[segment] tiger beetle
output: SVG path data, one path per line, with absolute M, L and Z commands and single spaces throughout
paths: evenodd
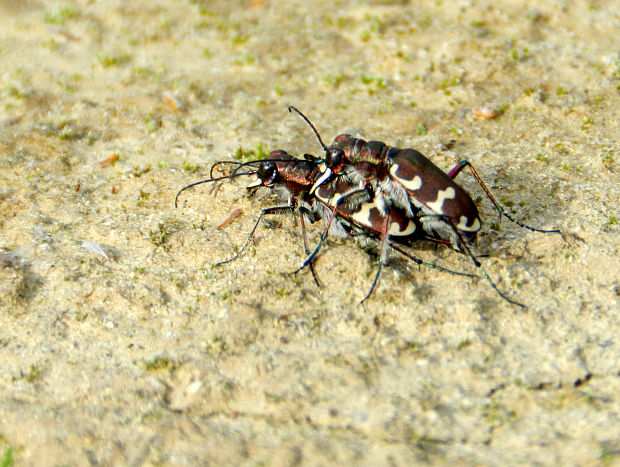
M 526 309 L 525 305 L 511 299 L 501 292 L 488 275 L 471 250 L 482 225 L 478 210 L 473 200 L 454 180 L 465 167 L 469 169 L 497 210 L 500 218 L 504 216 L 521 227 L 535 232 L 550 233 L 562 233 L 558 230 L 542 230 L 523 224 L 508 214 L 492 195 L 470 162 L 463 160 L 446 174 L 422 154 L 414 149 L 402 149 L 388 146 L 380 141 L 367 141 L 344 134 L 338 135 L 330 147 L 324 144 L 319 133 L 309 119 L 295 107 L 289 105 L 289 112 L 295 111 L 312 129 L 325 153 L 324 158 L 314 158 L 322 173 L 315 182 L 309 194 L 313 194 L 322 185 L 333 178 L 343 178 L 354 187 L 363 188 L 374 194 L 375 204 L 384 214 L 392 206 L 402 209 L 412 217 L 418 217 L 423 229 L 433 238 L 446 240 L 452 248 L 467 255 L 496 292 L 509 303 Z M 305 265 L 313 259 L 313 251 Z
M 364 238 L 369 237 L 380 237 L 380 258 L 370 290 L 360 303 L 364 303 L 372 294 L 377 284 L 382 267 L 387 261 L 388 247 L 396 251 L 417 264 L 453 274 L 468 277 L 476 277 L 475 275 L 453 271 L 421 260 L 413 256 L 394 243 L 406 244 L 421 238 L 429 239 L 422 229 L 418 219 L 410 216 L 396 207 L 390 207 L 386 213 L 382 212 L 365 189 L 356 189 L 342 178 L 327 181 L 316 188 L 314 196 L 308 195 L 321 171 L 311 155 L 306 155 L 306 160 L 298 159 L 281 150 L 276 150 L 271 152 L 267 159 L 242 163 L 235 161 L 220 161 L 211 167 L 211 178 L 188 185 L 178 192 L 174 202 L 176 207 L 180 193 L 191 187 L 204 183 L 217 182 L 245 175 L 256 175 L 256 181 L 248 186 L 249 191 L 262 186 L 270 188 L 283 187 L 288 193 L 290 203 L 286 206 L 279 206 L 263 209 L 242 248 L 231 258 L 215 265 L 226 264 L 238 258 L 247 248 L 261 220 L 265 215 L 278 214 L 298 210 L 301 218 L 302 234 L 307 255 L 309 254 L 303 220 L 307 216 L 312 223 L 320 218 L 326 219 L 325 236 L 330 232 L 341 235 L 350 235 Z M 228 175 L 221 177 L 213 177 L 215 167 L 226 164 L 236 165 L 235 169 Z M 312 260 L 308 260 L 295 273 L 309 265 L 316 283 L 320 285 L 312 267 Z M 322 236 L 321 243 L 326 239 Z
M 215 264 L 218 266 L 232 262 L 245 252 L 259 224 L 265 216 L 297 211 L 299 215 L 302 237 L 306 255 L 310 254 L 307 238 L 305 224 L 306 217 L 313 223 L 316 219 L 312 218 L 312 214 L 304 205 L 303 196 L 308 193 L 319 170 L 315 163 L 300 160 L 298 164 L 283 163 L 276 171 L 277 164 L 282 162 L 288 155 L 283 151 L 277 150 L 271 152 L 268 158 L 257 161 L 253 161 L 246 163 L 241 163 L 237 161 L 220 161 L 212 165 L 210 172 L 210 178 L 187 185 L 177 192 L 174 203 L 177 208 L 180 194 L 184 191 L 198 185 L 208 183 L 215 183 L 241 176 L 257 175 L 257 181 L 246 188 L 251 192 L 262 186 L 270 187 L 278 184 L 286 189 L 288 193 L 288 204 L 284 206 L 272 206 L 262 210 L 251 231 L 247 240 L 239 251 L 229 259 Z M 215 168 L 224 165 L 231 165 L 236 168 L 229 175 L 214 177 Z M 313 279 L 317 286 L 321 285 L 310 261 L 310 268 Z M 309 179 L 308 174 L 314 171 L 314 176 Z M 239 171 L 246 168 L 248 171 Z

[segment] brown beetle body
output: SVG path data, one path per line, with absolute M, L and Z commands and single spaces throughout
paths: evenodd
M 367 141 L 345 134 L 336 137 L 332 145 L 328 147 L 325 162 L 321 167 L 324 173 L 317 181 L 315 187 L 329 179 L 332 173 L 337 176 L 342 175 L 352 183 L 361 187 L 366 187 L 374 193 L 377 205 L 385 211 L 392 205 L 411 213 L 418 212 L 423 228 L 432 236 L 450 240 L 454 247 L 459 248 L 459 235 L 470 244 L 474 242 L 481 225 L 477 207 L 469 195 L 447 174 L 440 169 L 421 153 L 413 149 L 403 149 L 391 147 L 379 141 Z

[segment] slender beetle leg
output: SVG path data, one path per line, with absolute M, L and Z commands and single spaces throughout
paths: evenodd
M 227 260 L 216 263 L 215 266 L 218 266 L 229 263 L 235 260 L 244 253 L 248 246 L 251 240 L 253 240 L 255 232 L 257 228 L 264 216 L 268 215 L 277 214 L 281 214 L 287 212 L 294 212 L 295 207 L 291 205 L 287 206 L 280 206 L 267 208 L 262 210 L 259 216 L 245 242 L 243 246 L 234 256 Z
M 389 215 L 385 217 L 382 228 L 380 240 L 380 247 L 379 249 L 380 253 L 378 265 L 376 269 L 375 275 L 370 289 L 366 295 L 360 303 L 363 304 L 372 294 L 378 282 L 380 273 L 383 267 L 383 266 L 387 264 L 388 248 L 389 244 L 388 239 L 389 235 L 388 232 L 390 224 L 391 219 Z
M 310 253 L 310 251 L 308 243 L 304 217 L 307 211 L 308 210 L 300 206 L 297 211 L 298 211 L 300 218 L 301 229 L 304 248 L 304 251 L 307 257 Z M 316 274 L 312 261 L 309 265 L 312 276 L 315 283 L 318 287 L 321 287 L 321 284 Z
M 445 216 L 444 215 L 444 219 L 447 224 L 451 226 L 452 229 L 458 237 L 460 245 L 459 245 L 463 250 L 471 259 L 474 264 L 479 270 L 482 275 L 499 296 L 509 303 L 527 310 L 527 306 L 513 300 L 508 297 L 501 291 L 499 289 L 483 268 L 481 264 L 472 252 L 464 238 L 462 236 L 460 232 L 456 227 L 451 219 Z
M 534 232 L 547 233 L 557 233 L 561 234 L 561 231 L 556 229 L 550 230 L 538 229 L 522 223 L 514 218 L 509 214 L 506 211 L 495 199 L 488 188 L 470 162 L 466 160 L 463 160 L 447 173 L 449 177 L 453 179 L 467 166 L 468 166 L 476 180 L 482 188 L 499 213 L 500 218 L 504 216 L 514 223 L 521 227 Z
M 337 210 L 339 205 L 346 201 L 350 198 L 361 193 L 367 192 L 364 188 L 359 190 L 356 190 L 346 194 L 338 199 L 331 208 L 331 213 L 329 218 L 326 223 L 325 229 L 322 233 L 318 243 L 310 255 L 306 259 L 302 265 L 296 270 L 291 274 L 295 274 L 299 272 L 309 265 L 316 257 L 323 244 L 326 240 L 332 223 L 336 216 Z

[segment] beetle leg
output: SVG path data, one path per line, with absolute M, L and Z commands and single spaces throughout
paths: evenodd
M 251 240 L 253 240 L 255 232 L 263 217 L 267 215 L 277 214 L 281 214 L 285 212 L 291 212 L 295 209 L 295 205 L 289 205 L 287 206 L 279 206 L 267 208 L 262 210 L 255 224 L 247 238 L 247 239 L 243 246 L 234 256 L 227 260 L 216 263 L 215 266 L 218 266 L 229 263 L 237 259 L 240 255 L 244 253 L 248 246 Z
M 388 214 L 384 220 L 381 232 L 380 243 L 379 251 L 380 251 L 379 261 L 372 284 L 370 289 L 367 294 L 359 304 L 363 304 L 366 300 L 370 298 L 377 284 L 379 279 L 380 273 L 384 265 L 387 264 L 388 248 L 389 244 L 388 239 L 389 235 L 388 234 L 389 226 L 391 223 L 391 218 Z
M 317 255 L 323 244 L 326 240 L 333 221 L 337 213 L 338 206 L 343 203 L 348 201 L 351 198 L 365 192 L 367 190 L 362 189 L 358 190 L 355 190 L 342 196 L 335 202 L 333 206 L 329 206 L 331 211 L 324 230 L 320 238 L 318 243 L 314 249 L 299 268 L 292 273 L 295 274 L 302 270 L 312 262 Z
M 304 220 L 307 210 L 307 209 L 301 206 L 297 209 L 300 217 L 301 230 L 304 248 L 304 251 L 307 257 L 310 252 L 307 237 L 305 225 L 305 220 Z M 318 287 L 321 287 L 321 284 L 316 274 L 312 261 L 309 265 L 312 276 L 314 281 Z
M 378 266 L 370 290 L 360 303 L 362 304 L 369 299 L 377 285 L 382 267 L 387 264 L 388 247 L 393 249 L 400 253 L 417 264 L 426 266 L 430 268 L 435 269 L 455 275 L 470 277 L 477 277 L 476 275 L 454 271 L 429 263 L 425 262 L 414 257 L 392 243 L 389 242 L 388 227 L 391 223 L 391 219 L 389 215 L 385 217 L 384 224 L 382 228 L 380 246 L 380 257 Z
M 455 179 L 458 174 L 462 171 L 465 166 L 469 164 L 469 162 L 465 160 L 464 160 L 460 162 L 447 173 L 448 177 Z
M 473 278 L 479 277 L 473 274 L 455 271 L 430 263 L 426 262 L 415 257 L 411 255 L 407 252 L 398 246 L 393 243 L 388 244 L 390 247 L 418 265 L 423 266 L 443 272 L 455 275 Z
M 487 196 L 494 205 L 498 212 L 500 217 L 504 216 L 514 223 L 525 229 L 536 232 L 545 233 L 561 233 L 558 229 L 551 230 L 545 230 L 532 227 L 522 223 L 514 218 L 509 214 L 505 210 L 495 199 L 471 163 L 467 160 L 463 160 L 452 169 L 448 174 L 449 177 L 453 179 L 461 172 L 464 167 L 468 166 L 474 177 L 485 192 Z
M 499 289 L 483 268 L 481 264 L 472 252 L 465 240 L 450 218 L 444 215 L 445 222 L 450 225 L 454 232 L 459 238 L 459 245 L 463 250 L 471 259 L 473 263 L 479 270 L 481 274 L 500 297 L 509 303 L 527 310 L 526 306 L 509 298 L 502 292 Z

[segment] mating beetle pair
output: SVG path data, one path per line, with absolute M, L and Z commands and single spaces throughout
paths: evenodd
M 256 181 L 248 186 L 249 191 L 260 187 L 277 188 L 284 188 L 288 196 L 288 204 L 284 206 L 273 206 L 262 210 L 245 243 L 233 257 L 216 265 L 229 263 L 239 257 L 247 248 L 263 216 L 299 210 L 304 244 L 307 255 L 308 251 L 304 219 L 308 219 L 312 222 L 323 218 L 327 223 L 319 244 L 311 256 L 296 272 L 309 265 L 316 283 L 319 284 L 312 265 L 312 261 L 329 232 L 339 236 L 349 235 L 365 239 L 379 237 L 383 240 L 382 245 L 381 260 L 370 289 L 362 302 L 370 297 L 378 281 L 382 265 L 386 262 L 388 247 L 398 252 L 415 263 L 449 273 L 469 277 L 475 277 L 470 274 L 457 272 L 420 260 L 401 248 L 400 244 L 408 244 L 423 238 L 432 239 L 425 234 L 417 218 L 406 215 L 402 210 L 391 208 L 384 215 L 365 190 L 356 189 L 343 179 L 335 179 L 324 183 L 317 187 L 314 195 L 310 195 L 310 191 L 321 172 L 317 164 L 309 160 L 298 159 L 281 150 L 274 150 L 266 159 L 241 163 L 234 161 L 221 161 L 212 166 L 210 179 L 200 181 L 185 187 L 178 192 L 175 205 L 181 192 L 198 184 L 216 182 L 241 176 L 256 175 Z M 230 174 L 222 177 L 213 177 L 215 169 L 221 165 L 234 165 L 234 169 Z M 390 238 L 382 232 L 387 224 Z
M 389 207 L 394 206 L 418 218 L 427 236 L 436 241 L 446 241 L 455 249 L 468 255 L 481 273 L 500 296 L 510 303 L 523 307 L 523 305 L 508 298 L 495 285 L 472 252 L 470 247 L 474 242 L 482 224 L 475 204 L 471 198 L 453 179 L 468 165 L 472 173 L 500 214 L 524 228 L 541 233 L 560 233 L 560 230 L 545 230 L 533 228 L 514 219 L 499 205 L 469 161 L 462 161 L 446 174 L 419 152 L 413 149 L 402 149 L 391 147 L 379 141 L 366 141 L 344 134 L 337 136 L 329 147 L 324 144 L 318 132 L 309 119 L 292 105 L 288 110 L 297 112 L 311 127 L 325 153 L 324 159 L 315 159 L 323 173 L 312 188 L 311 193 L 324 183 L 334 177 L 343 178 L 356 187 L 365 189 L 375 197 L 376 205 L 386 214 Z
M 412 149 L 393 148 L 377 141 L 366 141 L 346 135 L 339 135 L 329 147 L 325 145 L 312 123 L 297 108 L 289 107 L 289 111 L 296 111 L 311 127 L 326 154 L 322 159 L 306 154 L 305 160 L 297 159 L 280 150 L 272 152 L 268 159 L 241 164 L 233 161 L 226 161 L 215 164 L 211 172 L 218 164 L 237 164 L 230 176 L 208 179 L 185 187 L 180 192 L 194 185 L 244 175 L 256 174 L 258 178 L 257 183 L 248 188 L 259 186 L 283 186 L 289 193 L 289 206 L 264 209 L 242 250 L 227 262 L 231 261 L 244 251 L 264 215 L 297 208 L 312 220 L 323 217 L 327 224 L 319 242 L 300 269 L 312 264 L 332 225 L 353 234 L 380 238 L 380 261 L 370 290 L 363 301 L 370 297 L 376 285 L 382 265 L 386 262 L 388 246 L 416 262 L 452 273 L 469 276 L 426 263 L 413 257 L 398 247 L 394 242 L 405 243 L 423 239 L 449 245 L 456 250 L 467 254 L 497 293 L 511 304 L 524 307 L 501 292 L 487 274 L 470 249 L 482 224 L 475 203 L 454 179 L 465 166 L 469 166 L 474 176 L 500 213 L 524 228 L 540 232 L 560 232 L 556 230 L 539 230 L 520 223 L 507 214 L 495 200 L 473 167 L 466 161 L 461 162 L 446 175 L 422 154 Z M 302 229 L 305 247 L 308 252 L 302 214 Z

